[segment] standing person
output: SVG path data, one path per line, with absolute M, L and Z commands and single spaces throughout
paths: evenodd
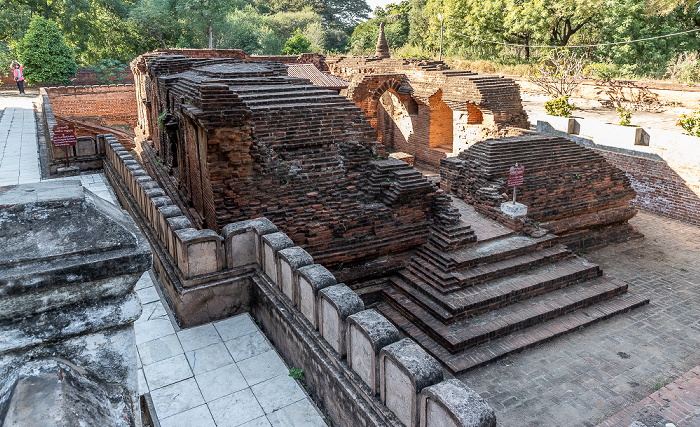
M 14 80 L 16 81 L 20 94 L 25 94 L 24 89 L 24 84 L 23 65 L 17 61 L 13 61 L 11 67 L 13 68 L 14 76 Z

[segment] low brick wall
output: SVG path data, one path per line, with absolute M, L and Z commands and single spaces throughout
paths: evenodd
M 644 129 L 647 136 L 646 145 L 635 145 L 632 139 L 622 140 L 618 138 L 600 137 L 591 139 L 578 135 L 568 133 L 563 126 L 547 117 L 547 121 L 538 120 L 538 129 L 553 134 L 565 137 L 602 155 L 608 162 L 625 172 L 637 196 L 630 202 L 633 206 L 700 226 L 700 138 L 649 128 Z
M 678 165 L 670 164 L 660 158 L 656 159 L 606 150 L 594 149 L 613 165 L 625 171 L 637 196 L 631 203 L 634 206 L 672 218 L 680 220 L 696 225 L 700 225 L 700 168 L 683 168 Z M 700 143 L 696 149 L 700 151 Z
M 53 110 L 55 115 L 79 118 L 96 118 L 106 125 L 125 125 L 132 129 L 137 125 L 138 117 L 135 90 L 133 85 L 121 85 L 67 86 L 45 88 L 45 92 L 50 98 Z

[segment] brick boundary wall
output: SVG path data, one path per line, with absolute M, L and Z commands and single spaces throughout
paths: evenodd
M 51 87 L 45 88 L 47 94 L 50 98 L 54 114 L 62 116 L 83 117 L 98 117 L 107 124 L 113 124 L 128 125 L 132 128 L 136 126 L 138 117 L 134 85 L 97 85 L 73 87 L 69 86 Z
M 694 182 L 683 178 L 665 161 L 600 149 L 593 150 L 602 155 L 609 162 L 626 173 L 630 180 L 632 187 L 637 193 L 637 197 L 630 202 L 633 206 L 696 225 L 700 225 L 700 169 L 686 168 L 685 174 L 695 177 Z
M 71 80 L 72 84 L 77 86 L 90 85 L 101 85 L 105 83 L 99 79 L 95 70 L 87 68 L 79 69 L 76 74 Z M 123 84 L 134 84 L 134 77 L 130 68 L 127 65 L 124 70 L 120 72 L 120 79 L 114 83 Z M 6 89 L 15 87 L 15 83 L 11 72 L 9 72 L 5 75 L 0 74 L 0 82 L 2 82 L 0 88 Z M 25 87 L 35 87 L 35 85 L 29 85 L 25 83 Z

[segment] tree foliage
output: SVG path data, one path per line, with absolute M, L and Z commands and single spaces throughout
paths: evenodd
M 32 19 L 27 32 L 19 43 L 17 48 L 20 60 L 23 64 L 26 79 L 31 83 L 70 83 L 69 79 L 74 76 L 77 70 L 77 65 L 74 59 L 74 51 L 67 45 L 56 24 L 39 16 Z
M 287 55 L 297 55 L 303 53 L 309 52 L 311 47 L 311 42 L 307 39 L 304 36 L 298 28 L 295 33 L 285 42 L 285 45 L 280 54 Z

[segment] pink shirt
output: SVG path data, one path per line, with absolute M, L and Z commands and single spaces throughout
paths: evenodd
M 22 81 L 24 80 L 23 73 L 23 65 L 20 65 L 19 69 L 15 68 L 14 71 L 14 80 L 17 81 Z

